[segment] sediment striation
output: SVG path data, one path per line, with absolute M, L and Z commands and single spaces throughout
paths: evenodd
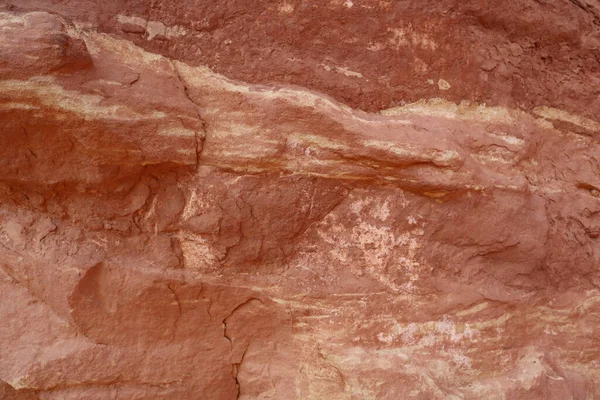
M 599 101 L 600 7 L 593 1 L 512 2 L 498 11 L 447 0 L 433 4 L 358 0 L 311 2 L 199 2 L 195 5 L 164 1 L 53 2 L 25 0 L 0 4 L 0 397 L 8 399 L 591 399 L 600 398 L 600 139 Z

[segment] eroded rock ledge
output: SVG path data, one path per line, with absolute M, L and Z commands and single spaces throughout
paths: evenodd
M 432 98 L 376 112 L 366 112 L 300 86 L 251 84 L 230 79 L 203 66 L 151 52 L 126 39 L 52 13 L 13 10 L 0 13 L 0 167 L 0 268 L 1 301 L 0 394 L 9 399 L 196 399 L 200 398 L 345 399 L 496 399 L 590 399 L 600 396 L 600 357 L 596 335 L 600 302 L 600 208 L 599 121 L 545 103 L 519 109 Z M 167 36 L 181 31 L 121 17 L 118 23 Z

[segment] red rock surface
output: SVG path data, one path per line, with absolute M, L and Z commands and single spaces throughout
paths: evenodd
M 426 2 L 356 0 L 308 1 L 71 1 L 13 0 L 0 3 L 0 398 L 49 400 L 120 399 L 600 399 L 600 175 L 600 4 L 593 0 Z

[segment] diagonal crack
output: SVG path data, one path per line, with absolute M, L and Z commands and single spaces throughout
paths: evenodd
M 233 339 L 228 335 L 227 330 L 227 320 L 242 308 L 252 302 L 257 301 L 264 305 L 262 300 L 255 297 L 251 297 L 237 306 L 222 320 L 223 330 L 223 336 L 229 341 L 230 345 L 231 352 L 233 352 Z M 236 363 L 232 363 L 232 376 L 235 382 L 237 393 L 236 399 L 239 399 L 241 392 L 241 387 L 238 378 L 239 371 L 242 363 L 246 354 L 248 348 L 247 346 L 242 355 L 240 361 Z
M 231 338 L 227 333 L 227 319 L 228 319 L 233 316 L 236 312 L 246 305 L 253 301 L 257 301 L 263 304 L 262 300 L 259 299 L 254 297 L 251 297 L 245 301 L 234 308 L 228 315 L 223 318 L 222 323 L 223 328 L 224 332 L 223 334 L 226 339 L 230 342 L 231 346 L 233 346 L 233 343 Z
M 249 346 L 248 345 L 242 354 L 242 355 L 239 362 L 237 363 L 233 363 L 232 366 L 232 374 L 235 381 L 235 382 L 237 393 L 236 399 L 239 399 L 241 394 L 241 385 L 239 381 L 238 376 L 240 371 L 241 365 L 243 362 Z
M 167 287 L 173 295 L 174 298 L 177 304 L 178 310 L 178 315 L 174 322 L 173 326 L 172 341 L 174 341 L 176 336 L 177 328 L 180 319 L 182 315 L 181 301 L 180 300 L 178 295 L 174 289 L 172 288 L 170 282 L 169 284 L 168 282 Z
M 589 4 L 584 0 L 569 0 L 571 3 L 578 7 L 585 12 L 591 15 L 595 24 L 600 26 L 600 11 L 596 9 L 593 5 Z
M 196 168 L 200 167 L 199 166 L 202 151 L 204 147 L 204 142 L 206 138 L 206 126 L 205 122 L 202 118 L 197 104 L 190 95 L 188 86 L 182 76 L 176 63 L 172 59 L 168 59 L 173 69 L 175 76 L 182 86 L 184 95 L 193 106 L 197 116 L 202 132 L 197 131 L 199 130 L 194 129 L 195 146 L 196 156 Z

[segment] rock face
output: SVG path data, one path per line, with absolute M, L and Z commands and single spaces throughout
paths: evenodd
M 498 2 L 333 0 L 329 1 L 79 1 L 15 0 L 0 2 L 0 395 L 2 399 L 76 400 L 89 399 L 600 399 L 600 384 L 600 96 L 600 4 L 594 0 L 563 0 Z

